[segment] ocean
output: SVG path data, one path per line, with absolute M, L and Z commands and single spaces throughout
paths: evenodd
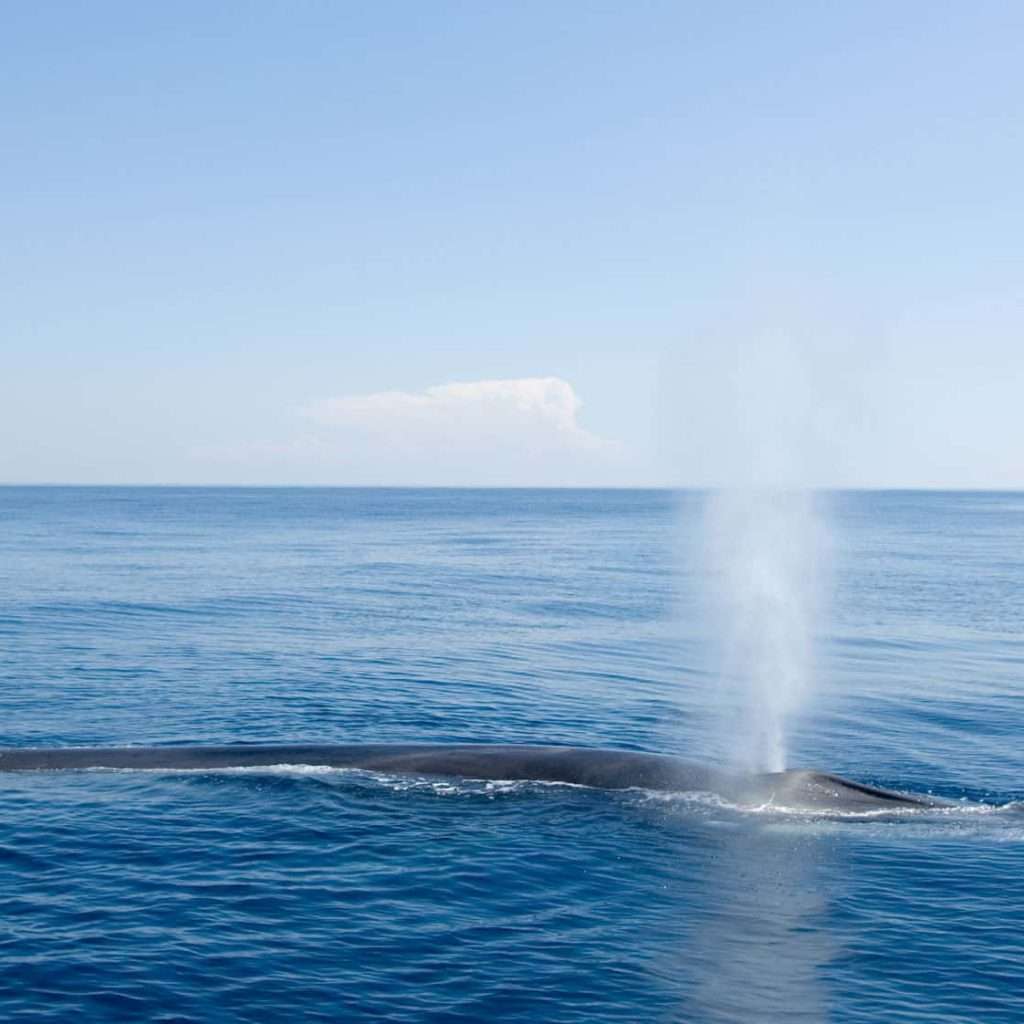
M 789 736 L 787 762 L 955 801 L 941 810 L 853 816 L 733 806 L 708 794 L 613 793 L 541 783 L 459 781 L 294 766 L 209 772 L 83 771 L 0 775 L 0 1021 L 314 1022 L 887 1022 L 1020 1024 L 1024 1009 L 1024 494 L 860 492 L 828 495 L 833 597 L 820 624 L 820 659 Z M 704 496 L 670 491 L 0 487 L 0 746 L 293 742 L 525 742 L 672 752 L 697 763 L 722 757 L 720 712 L 700 550 Z

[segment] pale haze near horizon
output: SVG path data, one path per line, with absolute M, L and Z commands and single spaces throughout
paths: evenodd
M 0 480 L 7 482 L 691 486 L 793 482 L 817 486 L 1019 488 L 1024 485 L 1024 310 L 1019 99 L 1024 91 L 1024 8 L 1008 4 L 755 5 L 437 4 L 55 5 L 9 9 L 3 38 L 3 267 Z

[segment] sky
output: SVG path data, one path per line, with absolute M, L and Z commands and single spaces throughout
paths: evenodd
M 1024 488 L 1024 5 L 1014 2 L 794 3 L 418 2 L 54 3 L 7 5 L 0 51 L 0 480 L 16 483 L 711 486 L 786 482 L 821 487 Z

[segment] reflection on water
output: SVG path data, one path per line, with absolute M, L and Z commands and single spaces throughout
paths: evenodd
M 689 936 L 689 946 L 679 966 L 692 978 L 691 997 L 677 1019 L 705 1022 L 825 1022 L 828 1018 L 828 994 L 821 968 L 836 956 L 840 945 L 824 924 L 830 898 L 836 894 L 825 890 L 825 861 L 834 858 L 834 848 L 827 838 L 798 825 L 741 823 L 709 831 L 707 870 L 700 886 L 705 898 Z

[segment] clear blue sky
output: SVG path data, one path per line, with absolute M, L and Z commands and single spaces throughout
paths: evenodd
M 1024 5 L 1016 3 L 380 3 L 7 4 L 1 41 L 0 481 L 110 482 L 703 484 L 782 474 L 820 485 L 1024 487 Z

